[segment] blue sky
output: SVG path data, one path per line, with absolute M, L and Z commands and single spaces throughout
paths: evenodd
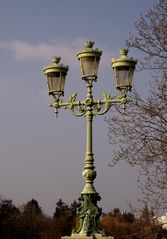
M 112 57 L 118 58 L 118 49 L 124 47 L 130 32 L 135 32 L 134 24 L 138 19 L 141 13 L 145 13 L 157 1 L 151 0 L 88 0 L 28 0 L 0 0 L 0 110 L 1 114 L 0 121 L 0 192 L 4 197 L 12 198 L 16 205 L 20 205 L 35 197 L 46 213 L 50 214 L 54 212 L 56 202 L 61 198 L 68 203 L 78 198 L 83 188 L 83 182 L 81 174 L 84 165 L 85 149 L 85 118 L 75 118 L 66 110 L 61 110 L 56 120 L 53 110 L 47 106 L 52 101 L 47 94 L 47 88 L 44 80 L 43 67 L 50 63 L 50 57 L 54 55 L 62 55 L 62 63 L 70 66 L 65 88 L 65 98 L 67 98 L 74 92 L 78 92 L 78 99 L 83 99 L 86 91 L 84 82 L 80 79 L 80 69 L 76 56 L 76 52 L 83 47 L 83 42 L 88 39 L 95 41 L 95 46 L 104 51 L 101 59 L 98 82 L 94 84 L 94 97 L 100 99 L 102 91 L 106 90 L 113 94 L 118 94 L 114 88 L 113 75 L 110 63 Z M 112 169 L 107 166 L 113 155 L 113 147 L 108 144 L 107 133 L 108 126 L 104 121 L 104 117 L 95 117 L 94 122 L 94 152 L 97 175 L 95 186 L 102 198 L 100 205 L 106 212 L 115 207 L 119 207 L 123 210 L 129 210 L 128 203 L 132 203 L 136 207 L 140 206 L 136 200 L 142 195 L 137 186 L 137 169 L 131 168 L 122 162 Z M 135 80 L 135 87 L 142 94 L 147 94 L 150 79 L 149 74 L 145 73 L 136 73 Z M 133 49 L 129 54 L 135 58 L 139 55 Z M 112 110 L 105 116 L 110 117 L 112 114 Z

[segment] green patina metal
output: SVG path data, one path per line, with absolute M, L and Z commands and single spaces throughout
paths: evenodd
M 99 195 L 96 191 L 94 185 L 94 181 L 96 177 L 96 173 L 94 165 L 93 148 L 92 141 L 93 143 L 93 135 L 92 131 L 93 117 L 105 114 L 109 110 L 111 106 L 118 103 L 121 104 L 127 102 L 126 95 L 111 96 L 109 93 L 103 92 L 103 100 L 94 100 L 92 92 L 92 81 L 90 80 L 86 82 L 87 84 L 87 94 L 85 100 L 81 101 L 77 101 L 77 94 L 75 93 L 69 97 L 67 101 L 60 99 L 55 98 L 54 103 L 49 106 L 55 108 L 55 112 L 58 113 L 58 109 L 62 107 L 68 109 L 76 116 L 85 116 L 86 122 L 86 149 L 85 164 L 84 168 L 82 172 L 82 176 L 85 182 L 85 185 L 83 189 L 79 198 L 80 206 L 77 211 L 77 214 L 80 222 L 80 226 L 77 230 L 73 230 L 72 234 L 71 236 L 76 238 L 79 237 L 92 236 L 98 238 L 101 236 L 105 236 L 105 232 L 100 228 L 99 223 L 99 219 L 102 212 L 101 208 L 98 207 L 97 202 L 101 199 Z
M 99 217 L 100 217 L 102 213 L 102 209 L 97 206 L 97 201 L 99 201 L 101 199 L 98 193 L 82 193 L 79 199 L 80 203 L 80 207 L 78 208 L 77 213 L 80 219 L 80 226 L 77 230 L 73 230 L 72 235 L 73 237 L 77 237 L 78 235 L 83 236 L 92 236 L 92 235 L 96 237 L 101 236 L 105 236 L 105 232 L 100 228 L 99 223 Z
M 84 100 L 80 101 L 77 100 L 77 94 L 75 93 L 71 95 L 67 101 L 65 101 L 59 97 L 53 94 L 54 102 L 49 106 L 54 108 L 57 115 L 59 109 L 62 108 L 68 109 L 76 116 L 84 116 L 86 120 L 86 146 L 85 165 L 82 174 L 85 184 L 83 189 L 79 198 L 80 204 L 77 210 L 77 214 L 79 219 L 80 224 L 78 229 L 74 229 L 70 237 L 62 237 L 68 239 L 72 237 L 77 239 L 82 237 L 83 238 L 97 238 L 106 237 L 104 231 L 100 228 L 99 223 L 99 219 L 102 213 L 102 209 L 98 207 L 97 202 L 101 199 L 99 195 L 96 191 L 94 185 L 94 181 L 96 177 L 96 173 L 94 165 L 93 148 L 93 135 L 92 130 L 93 118 L 98 115 L 104 115 L 110 109 L 112 105 L 117 104 L 126 104 L 128 101 L 126 92 L 119 93 L 117 96 L 112 96 L 106 92 L 103 93 L 103 98 L 99 100 L 94 100 L 92 90 L 93 85 L 92 84 L 96 77 L 89 77 L 83 76 L 83 78 L 86 82 L 87 94 Z M 100 58 L 102 52 L 97 49 L 93 51 L 92 47 L 94 43 L 90 41 L 85 42 L 86 49 L 77 54 L 78 59 L 87 56 L 95 57 Z M 125 65 L 125 62 L 132 60 L 127 59 L 127 52 L 125 49 L 121 54 L 121 57 L 116 61 L 112 64 L 119 64 L 121 60 Z M 45 73 L 50 70 L 49 66 L 44 69 Z M 67 67 L 61 69 L 65 70 L 67 74 Z M 55 70 L 58 68 L 54 68 Z

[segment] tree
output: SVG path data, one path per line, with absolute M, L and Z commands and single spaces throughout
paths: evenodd
M 114 236 L 114 238 L 119 239 L 131 238 L 130 237 L 131 234 L 132 236 L 134 227 L 133 223 L 135 219 L 134 220 L 134 215 L 130 213 L 122 212 L 121 212 L 119 208 L 114 208 L 112 211 L 107 214 L 104 214 L 101 219 L 100 222 L 105 231 L 108 237 L 109 236 Z M 133 220 L 131 221 L 127 220 L 127 216 L 131 214 L 131 215 L 133 218 Z
M 60 199 L 57 203 L 56 206 L 56 208 L 54 214 L 55 230 L 56 238 L 61 238 L 61 236 L 67 236 L 71 234 L 73 227 L 74 229 L 75 219 L 75 213 L 77 205 L 76 201 L 74 201 L 71 205 L 71 206 L 68 205 Z
M 135 217 L 135 215 L 129 212 L 122 212 L 117 208 L 107 214 L 104 214 L 102 218 L 101 219 L 101 223 L 106 232 L 108 236 L 113 236 L 114 234 L 114 238 L 119 239 L 144 239 L 142 238 L 149 239 L 161 239 L 164 235 L 164 238 L 166 238 L 167 232 L 167 230 L 164 230 L 161 225 L 157 224 L 156 221 L 153 216 L 152 212 L 153 211 L 148 209 L 147 205 L 146 204 L 138 217 Z
M 12 200 L 6 199 L 2 199 L 0 202 L 0 221 L 2 221 L 14 214 L 19 212 L 19 211 L 13 203 Z
M 26 205 L 24 205 L 24 213 L 28 212 L 30 214 L 34 214 L 38 215 L 42 214 L 42 210 L 38 203 L 35 199 L 31 199 L 33 200 L 28 201 Z
M 16 217 L 15 222 L 15 229 L 14 227 L 15 237 L 13 238 L 22 239 L 20 238 L 29 239 L 36 239 L 41 238 L 41 234 L 43 233 L 45 224 L 45 217 L 42 213 L 42 210 L 38 204 L 39 203 L 35 200 L 33 199 L 29 201 L 24 205 L 23 205 L 20 211 L 20 214 Z
M 135 91 L 132 95 L 132 100 L 124 114 L 117 107 L 119 113 L 107 120 L 109 127 L 109 139 L 110 143 L 119 145 L 119 149 L 115 154 L 112 162 L 113 164 L 123 160 L 127 162 L 132 166 L 138 165 L 140 168 L 139 184 L 146 196 L 147 201 L 153 198 L 154 202 L 160 201 L 161 205 L 166 207 L 167 203 L 166 192 L 167 194 L 167 30 L 167 0 L 159 0 L 159 2 L 150 9 L 145 16 L 141 16 L 139 20 L 135 25 L 137 30 L 137 36 L 131 35 L 130 39 L 127 41 L 127 45 L 140 51 L 143 57 L 140 61 L 140 69 L 150 69 L 154 80 L 151 86 L 150 93 L 146 99 L 142 99 Z M 144 180 L 142 181 L 143 176 Z
M 1 199 L 0 202 L 0 238 L 3 239 L 13 238 L 15 239 L 14 234 L 15 226 L 15 222 L 17 217 L 20 213 L 19 209 L 13 204 L 12 200 L 6 199 Z
M 62 216 L 70 217 L 71 213 L 70 207 L 64 202 L 63 202 L 61 198 L 56 204 L 56 208 L 54 214 L 54 219 L 58 218 Z
M 74 200 L 71 204 L 70 207 L 71 213 L 71 215 L 74 219 L 76 217 L 77 209 L 79 205 L 79 203 L 78 202 Z
M 130 34 L 130 38 L 127 42 L 127 46 L 133 48 L 138 49 L 141 53 L 142 51 L 142 58 L 140 61 L 140 67 L 143 69 L 161 70 L 158 72 L 162 72 L 166 73 L 167 67 L 167 30 L 166 32 L 167 26 L 167 0 L 159 0 L 157 4 L 156 4 L 149 10 L 145 16 L 141 15 L 139 19 L 135 24 L 136 29 L 137 31 L 137 35 Z

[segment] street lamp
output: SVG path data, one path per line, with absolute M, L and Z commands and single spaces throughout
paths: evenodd
M 92 146 L 92 124 L 94 116 L 103 115 L 109 110 L 112 105 L 117 104 L 121 104 L 125 105 L 127 102 L 127 92 L 131 90 L 132 86 L 133 75 L 137 61 L 132 58 L 127 58 L 128 50 L 124 49 L 120 51 L 120 58 L 116 60 L 113 58 L 111 63 L 115 73 L 115 81 L 116 87 L 119 91 L 118 96 L 111 96 L 108 92 L 103 92 L 103 99 L 98 100 L 94 100 L 92 92 L 93 82 L 97 80 L 98 67 L 102 53 L 99 49 L 93 49 L 94 42 L 90 41 L 84 42 L 85 49 L 77 53 L 77 57 L 80 62 L 82 79 L 86 82 L 87 94 L 84 100 L 80 101 L 76 99 L 77 94 L 75 93 L 69 97 L 67 101 L 63 101 L 65 79 L 69 68 L 60 63 L 60 57 L 52 57 L 52 64 L 45 67 L 44 70 L 48 86 L 49 95 L 53 95 L 53 103 L 49 106 L 54 108 L 57 116 L 58 114 L 58 109 L 63 108 L 68 109 L 76 116 L 85 116 L 87 128 L 86 133 L 86 150 L 85 165 L 82 174 L 85 184 L 82 192 L 79 198 L 80 204 L 77 210 L 77 214 L 79 219 L 79 228 L 73 230 L 70 238 L 84 238 L 86 237 L 95 238 L 106 237 L 105 232 L 99 227 L 99 219 L 102 212 L 101 208 L 98 207 L 97 202 L 101 199 L 94 186 L 94 181 L 96 177 L 96 173 L 94 165 L 94 160 Z

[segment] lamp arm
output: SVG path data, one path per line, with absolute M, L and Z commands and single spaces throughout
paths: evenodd
M 63 101 L 65 100 L 59 98 L 55 98 L 53 104 L 51 104 L 48 106 L 55 108 L 55 113 L 58 114 L 58 109 L 61 108 L 68 109 L 72 112 L 74 116 L 78 116 L 76 117 L 82 116 L 86 114 L 86 108 L 85 101 L 77 101 L 76 99 L 77 93 L 75 93 L 71 95 L 67 101 Z
M 112 105 L 116 104 L 120 104 L 125 105 L 127 102 L 127 98 L 126 94 L 116 96 L 112 96 L 108 93 L 107 92 L 103 92 L 103 99 L 101 100 L 94 101 L 93 112 L 94 116 L 99 115 L 103 115 L 107 113 L 111 107 Z
M 125 105 L 127 102 L 127 98 L 126 94 L 116 96 L 112 96 L 108 93 L 107 92 L 103 92 L 103 99 L 101 100 L 91 100 L 87 98 L 83 101 L 77 101 L 76 99 L 77 93 L 72 94 L 67 101 L 63 101 L 65 100 L 59 98 L 55 98 L 53 103 L 48 106 L 55 108 L 55 112 L 57 116 L 58 112 L 59 107 L 60 108 L 69 109 L 73 114 L 73 115 L 78 117 L 83 116 L 86 114 L 88 105 L 92 107 L 92 112 L 94 116 L 101 115 L 103 115 L 108 112 L 112 105 L 116 104 L 120 104 Z

